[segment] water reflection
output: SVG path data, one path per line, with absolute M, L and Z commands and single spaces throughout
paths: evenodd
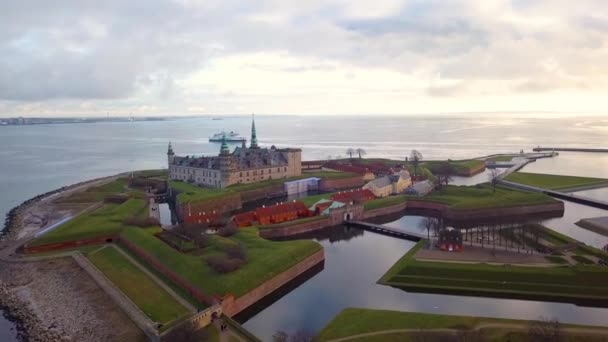
M 4 311 L 0 310 L 0 341 L 7 342 L 17 342 L 18 340 L 17 336 L 18 336 L 15 326 L 15 324 L 4 317 Z
M 344 227 L 334 227 L 330 233 L 323 232 L 321 237 L 315 240 L 322 244 L 325 250 L 325 267 L 321 272 L 245 322 L 244 326 L 263 340 L 271 340 L 272 334 L 278 330 L 293 331 L 302 330 L 317 332 L 342 310 L 348 307 L 357 307 L 406 311 L 524 319 L 536 319 L 541 316 L 558 318 L 561 322 L 594 324 L 599 325 L 604 324 L 608 309 L 581 307 L 572 304 L 448 295 L 418 293 L 408 292 L 375 283 L 388 269 L 395 262 L 413 246 L 412 242 L 351 228 L 350 232 L 359 230 L 354 239 L 350 234 L 344 235 L 345 241 L 336 238 L 346 231 Z M 404 222 L 415 228 L 423 217 L 407 216 L 399 223 L 386 223 L 392 226 L 397 226 Z

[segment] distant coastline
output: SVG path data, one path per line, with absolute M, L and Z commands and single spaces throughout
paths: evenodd
M 115 122 L 130 122 L 153 121 L 165 121 L 170 119 L 163 117 L 114 117 L 104 118 L 100 117 L 82 118 L 32 118 L 19 117 L 15 118 L 0 118 L 0 127 L 7 126 L 18 126 L 37 125 L 60 124 L 73 124 L 92 123 Z

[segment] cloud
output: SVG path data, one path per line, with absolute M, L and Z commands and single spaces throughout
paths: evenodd
M 549 110 L 562 101 L 598 109 L 608 109 L 600 94 L 608 91 L 608 17 L 598 10 L 606 6 L 602 0 L 592 0 L 574 3 L 563 0 L 516 1 L 408 0 L 349 1 L 345 0 L 263 0 L 254 2 L 230 0 L 190 0 L 76 1 L 8 0 L 0 14 L 0 114 L 96 113 L 108 111 L 146 113 L 187 113 L 204 108 L 213 113 L 234 113 L 242 108 L 271 113 L 318 112 L 361 113 L 365 111 L 402 112 L 464 111 L 485 110 L 518 110 L 527 105 Z M 537 96 L 534 101 L 522 101 L 522 96 Z

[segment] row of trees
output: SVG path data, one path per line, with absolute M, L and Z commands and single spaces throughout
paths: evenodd
M 348 148 L 346 152 L 350 159 L 353 159 L 353 155 L 357 154 L 359 159 L 362 159 L 363 156 L 367 154 L 367 153 L 364 149 L 360 148 L 355 148 L 357 149 L 352 148 Z

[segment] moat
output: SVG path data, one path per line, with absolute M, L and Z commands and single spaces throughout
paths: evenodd
M 326 257 L 323 269 L 315 272 L 303 283 L 273 303 L 259 303 L 257 313 L 242 319 L 246 328 L 266 340 L 278 329 L 293 331 L 301 329 L 316 332 L 343 308 L 353 306 L 373 308 L 390 308 L 399 310 L 499 317 L 536 318 L 540 316 L 558 318 L 565 322 L 603 324 L 608 311 L 604 309 L 580 307 L 574 305 L 534 301 L 495 299 L 489 298 L 408 293 L 400 290 L 376 284 L 377 279 L 414 243 L 355 229 L 347 230 L 342 226 L 329 231 L 320 232 L 311 237 L 323 245 Z M 560 157 L 553 160 L 540 160 L 526 167 L 525 171 L 556 173 L 561 169 L 566 174 L 607 177 L 606 156 L 595 156 L 563 153 Z M 542 223 L 549 227 L 593 246 L 602 247 L 608 239 L 573 225 L 579 218 L 606 215 L 606 211 L 566 202 L 565 217 L 548 220 Z M 75 178 L 79 180 L 106 175 L 117 170 L 149 168 L 157 165 L 151 162 L 138 162 L 138 156 L 129 156 L 129 165 L 99 166 L 89 166 L 91 173 L 86 175 L 63 172 L 61 180 L 54 179 L 52 184 L 69 184 Z M 390 225 L 403 229 L 417 229 L 419 217 L 407 216 Z M 488 181 L 487 172 L 468 178 L 455 178 L 454 183 L 470 185 Z M 15 338 L 9 322 L 4 322 L 0 317 L 0 338 L 10 341 Z M 42 187 L 34 182 L 25 189 L 24 195 L 31 196 L 41 189 L 47 190 L 50 185 L 46 184 Z M 590 196 L 605 197 L 608 193 L 606 188 L 581 192 Z

